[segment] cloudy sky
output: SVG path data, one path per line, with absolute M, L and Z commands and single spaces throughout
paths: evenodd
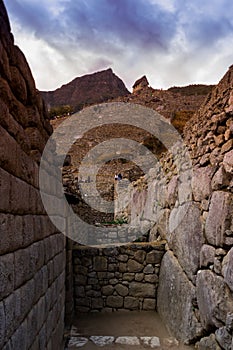
M 116 74 L 123 79 L 129 90 L 136 79 L 146 74 L 151 86 L 155 88 L 166 88 L 176 85 L 186 85 L 192 83 L 217 83 L 233 62 L 233 0 L 78 0 L 4 0 L 9 16 L 15 40 L 24 53 L 31 67 L 38 89 L 43 90 L 52 90 L 70 81 L 76 77 L 111 67 Z

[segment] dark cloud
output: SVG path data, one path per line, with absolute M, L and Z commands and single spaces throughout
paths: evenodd
M 57 1 L 57 6 L 62 9 L 56 17 L 46 3 L 41 2 L 33 3 L 26 1 L 7 0 L 6 3 L 11 14 L 20 21 L 21 25 L 32 31 L 39 37 L 41 37 L 52 44 L 57 44 L 60 40 L 60 45 L 67 40 L 73 44 L 92 45 L 101 47 L 104 44 L 110 44 L 115 47 L 121 45 L 136 46 L 139 48 L 151 48 L 157 47 L 163 49 L 167 48 L 171 39 L 174 35 L 175 29 L 174 23 L 175 19 L 173 14 L 162 9 L 158 5 L 154 5 L 144 0 L 101 0 Z
M 15 31 L 14 34 L 17 42 L 29 58 L 29 62 L 38 74 L 36 78 L 40 83 L 41 89 L 55 88 L 72 78 L 76 76 L 107 68 L 111 66 L 117 74 L 123 78 L 129 88 L 140 75 L 147 74 L 152 86 L 167 87 L 176 84 L 186 84 L 200 81 L 214 83 L 221 77 L 217 75 L 218 70 L 222 74 L 232 62 L 231 48 L 233 44 L 233 0 L 192 0 L 188 1 L 178 0 L 31 0 L 4 0 Z M 54 71 L 58 72 L 50 80 L 52 85 L 41 73 L 46 71 L 48 77 Z M 44 59 L 37 59 L 42 51 Z
M 223 40 L 233 35 L 233 21 L 232 17 L 233 9 L 233 4 L 231 0 L 224 0 L 220 1 L 216 0 L 208 1 L 199 0 L 187 2 L 181 6 L 181 2 L 177 0 L 176 5 L 176 9 L 179 20 L 179 26 L 190 44 L 190 48 L 194 47 L 201 49 L 206 49 L 206 47 L 213 49 L 220 40 Z

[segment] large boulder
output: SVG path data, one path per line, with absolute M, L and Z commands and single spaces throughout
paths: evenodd
M 190 202 L 172 210 L 169 220 L 169 233 L 167 237 L 168 241 L 169 248 L 173 251 L 175 255 L 178 259 L 180 264 L 190 279 L 190 280 L 194 280 L 194 276 L 199 268 L 199 260 L 201 247 L 204 242 L 203 236 L 201 219 L 200 218 L 201 214 L 199 209 L 196 204 Z
M 189 280 L 171 251 L 168 251 L 163 258 L 160 271 L 158 292 L 157 301 L 157 309 L 163 321 L 168 327 L 172 334 L 179 340 L 183 342 L 190 342 L 202 334 L 202 328 L 196 317 L 194 310 L 196 295 L 194 285 Z
M 233 243 L 233 238 L 227 237 L 227 233 L 231 228 L 231 224 L 233 208 L 233 195 L 230 193 L 222 191 L 217 191 L 213 193 L 211 200 L 209 212 L 206 222 L 205 229 L 206 236 L 208 243 L 214 246 L 223 246 L 224 244 Z

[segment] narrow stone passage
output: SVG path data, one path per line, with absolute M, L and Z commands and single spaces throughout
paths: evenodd
M 117 350 L 132 349 L 140 350 L 147 349 L 160 349 L 164 350 L 175 349 L 179 350 L 192 349 L 194 347 L 181 345 L 175 338 L 171 336 L 163 324 L 159 316 L 156 312 L 141 312 L 134 311 L 130 312 L 100 313 L 78 314 L 75 319 L 71 330 L 68 344 L 66 349 L 74 349 L 78 348 L 83 349 L 92 350 L 100 348 Z

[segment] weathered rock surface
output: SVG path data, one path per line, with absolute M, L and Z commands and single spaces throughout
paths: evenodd
M 224 257 L 222 265 L 222 275 L 223 273 L 225 283 L 226 283 L 231 290 L 232 292 L 233 290 L 233 248 L 231 248 L 227 255 Z
M 200 252 L 203 242 L 204 242 L 202 230 L 202 224 L 200 219 L 201 215 L 199 208 L 195 204 L 191 203 L 187 203 L 182 206 L 177 208 L 174 208 L 170 215 L 169 224 L 170 231 L 167 236 L 168 240 L 168 244 L 170 248 L 178 259 L 180 264 L 190 279 L 192 280 L 197 271 L 199 267 L 199 262 Z
M 215 246 L 222 246 L 227 243 L 226 238 L 226 230 L 230 230 L 232 217 L 231 217 L 233 210 L 233 194 L 221 191 L 217 191 L 213 193 L 213 194 L 211 199 L 209 213 L 207 218 L 206 223 L 205 231 L 206 237 L 209 243 Z
M 177 339 L 183 341 L 191 341 L 202 334 L 202 328 L 196 317 L 196 316 L 193 310 L 193 303 L 196 299 L 195 286 L 190 282 L 180 266 L 177 260 L 172 253 L 168 251 L 163 258 L 160 270 L 159 284 L 157 302 L 157 309 L 162 319 L 173 334 L 176 334 Z
M 226 285 L 223 278 L 219 276 L 217 276 L 212 272 L 207 270 L 203 270 L 198 273 L 197 278 L 197 300 L 199 308 L 200 315 L 200 319 L 203 326 L 206 330 L 210 330 L 214 327 L 220 327 L 226 322 L 227 313 L 233 311 L 233 299 L 229 289 Z

